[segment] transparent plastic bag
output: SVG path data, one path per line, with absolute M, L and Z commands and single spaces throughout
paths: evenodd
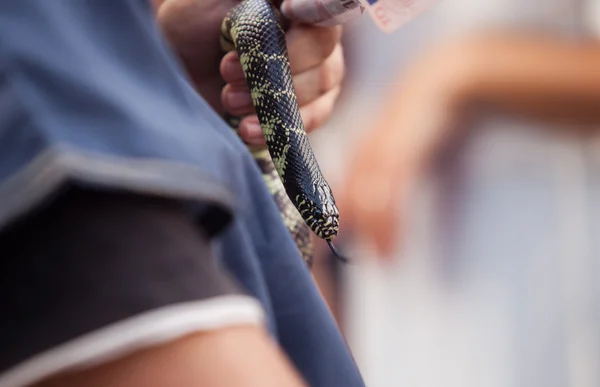
M 390 33 L 406 24 L 427 10 L 439 0 L 364 0 L 368 2 L 367 8 L 372 18 L 380 29 L 385 32 Z

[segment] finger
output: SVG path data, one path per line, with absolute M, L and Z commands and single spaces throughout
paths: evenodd
M 305 23 L 312 24 L 323 21 L 330 17 L 328 12 L 326 10 L 322 10 L 313 2 L 293 0 L 286 0 L 282 2 L 280 9 L 287 18 Z
M 266 143 L 258 118 L 255 114 L 242 119 L 239 125 L 239 134 L 243 141 L 249 144 L 254 145 L 265 145 Z
M 227 84 L 223 89 L 221 95 L 221 101 L 222 105 L 226 111 L 233 115 L 241 117 L 242 116 L 246 116 L 251 114 L 255 114 L 255 110 L 249 89 L 246 85 L 238 86 Z
M 330 116 L 333 110 L 340 88 L 338 87 L 330 91 L 309 104 L 300 109 L 300 113 L 307 133 L 311 132 L 323 124 Z M 239 126 L 239 133 L 242 139 L 246 142 L 253 145 L 263 145 L 266 143 L 256 113 L 242 119 Z
M 367 135 L 365 139 L 358 147 L 357 152 L 353 152 L 349 175 L 346 181 L 341 204 L 347 220 L 351 225 L 358 238 L 374 248 L 379 260 L 388 261 L 393 257 L 393 253 L 402 248 L 405 234 L 405 210 L 412 187 L 418 176 L 416 168 L 418 164 L 404 152 L 400 152 L 400 157 L 395 147 L 389 147 L 389 136 L 381 136 L 378 129 L 372 133 Z M 391 153 L 395 153 L 396 157 L 387 157 Z
M 395 237 L 397 235 L 396 210 L 396 205 L 401 193 L 394 189 L 391 178 L 385 174 L 381 174 L 376 171 L 364 171 L 369 175 L 363 175 L 355 189 L 357 193 L 354 197 L 357 216 L 357 228 L 361 236 L 370 244 L 371 244 L 382 258 L 388 257 L 393 250 Z
M 239 57 L 236 51 L 231 51 L 225 55 L 221 61 L 220 66 L 220 72 L 223 79 L 226 83 L 239 86 L 242 86 L 246 84 L 244 71 L 240 62 Z
M 341 39 L 341 27 L 320 27 L 304 24 L 299 24 L 295 23 L 286 36 L 292 74 L 298 74 L 318 66 L 324 62 L 332 53 Z
M 300 112 L 306 132 L 309 133 L 322 126 L 330 117 L 335 106 L 335 103 L 340 92 L 341 88 L 337 86 L 308 104 L 300 108 Z
M 286 37 L 290 64 L 292 74 L 299 74 L 312 68 L 320 65 L 328 59 L 339 44 L 341 36 L 341 27 L 318 27 L 300 24 L 296 24 L 291 28 Z M 238 55 L 236 51 L 231 51 L 225 55 L 221 61 L 220 68 L 220 72 L 225 82 L 238 85 L 245 84 L 245 76 Z
M 320 97 L 341 84 L 344 77 L 345 68 L 344 63 L 343 50 L 341 44 L 338 44 L 330 56 L 325 61 L 322 65 L 313 68 L 298 74 L 293 77 L 295 89 L 299 105 L 303 106 Z
M 389 261 L 392 257 L 398 246 L 400 232 L 399 231 L 399 224 L 396 213 L 394 203 L 390 202 L 390 206 L 385 213 L 380 213 L 378 219 L 378 227 L 372 228 L 372 237 L 378 255 L 381 260 Z
M 341 45 L 337 45 L 336 48 L 330 56 L 322 65 L 295 76 L 294 79 L 294 86 L 296 93 L 298 102 L 300 106 L 306 105 L 340 85 L 343 79 L 345 71 L 343 53 Z M 230 56 L 222 65 L 222 76 L 229 83 L 224 87 L 221 98 L 222 102 L 225 109 L 232 114 L 237 115 L 246 115 L 254 113 L 250 92 L 243 78 L 243 73 L 236 56 Z
M 412 190 L 418 178 L 417 168 L 415 163 L 410 160 L 406 159 L 401 168 L 396 168 L 394 172 L 383 172 L 381 177 L 388 182 L 382 182 L 379 186 L 381 191 L 385 192 L 382 196 L 387 205 L 380 207 L 377 215 L 372 218 L 378 222 L 377 233 L 372 233 L 372 239 L 377 250 L 382 260 L 389 260 L 393 258 L 393 254 L 401 251 L 404 247 L 404 242 L 407 236 L 409 230 L 407 219 Z

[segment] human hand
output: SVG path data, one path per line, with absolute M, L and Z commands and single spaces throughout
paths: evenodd
M 219 40 L 221 22 L 227 11 L 240 2 L 236 0 L 154 0 L 157 10 L 157 16 L 159 23 L 176 52 L 180 55 L 186 68 L 198 91 L 218 113 L 226 111 L 237 116 L 243 116 L 240 126 L 240 134 L 243 140 L 253 145 L 264 145 L 265 141 L 252 105 L 250 95 L 237 54 L 233 51 L 223 56 Z M 286 36 L 292 73 L 300 110 L 307 132 L 311 132 L 325 122 L 331 114 L 340 89 L 344 74 L 344 61 L 341 43 L 341 27 L 318 27 L 292 21 Z
M 223 52 L 220 43 L 220 29 L 222 21 L 228 11 L 240 2 L 237 0 L 152 0 L 156 13 L 157 22 L 172 48 L 181 60 L 196 89 L 202 96 L 218 113 L 223 113 L 220 104 L 220 94 L 224 83 L 219 72 L 219 64 L 223 56 Z
M 351 163 L 338 201 L 341 215 L 357 237 L 374 247 L 381 259 L 388 260 L 395 249 L 401 246 L 401 239 L 407 228 L 403 217 L 405 205 L 409 202 L 413 187 L 436 153 L 453 133 L 464 111 L 469 76 L 463 76 L 462 63 L 451 64 L 455 53 L 449 52 L 448 56 L 439 54 L 429 55 L 415 63 L 400 79 L 401 88 L 395 88 L 390 92 L 388 102 L 380 114 L 373 114 L 380 117 L 352 153 Z
M 331 114 L 340 91 L 340 87 L 344 74 L 344 61 L 341 43 L 341 27 L 319 27 L 292 22 L 291 26 L 286 35 L 293 81 L 302 118 L 306 131 L 310 132 L 321 126 L 328 119 Z M 252 104 L 251 97 L 237 53 L 231 51 L 223 59 L 221 63 L 221 73 L 227 84 L 222 90 L 221 101 L 224 109 L 235 116 L 244 117 L 240 123 L 239 129 L 240 135 L 247 143 L 255 145 L 265 145 L 265 140 L 255 110 Z

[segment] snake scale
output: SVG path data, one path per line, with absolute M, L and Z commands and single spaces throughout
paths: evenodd
M 262 173 L 266 184 L 275 201 L 285 223 L 296 243 L 305 262 L 311 267 L 313 252 L 310 231 L 326 241 L 338 259 L 346 260 L 331 243 L 339 231 L 339 212 L 330 187 L 323 176 L 309 142 L 300 114 L 293 83 L 281 14 L 270 0 L 245 0 L 229 11 L 223 20 L 221 30 L 221 45 L 224 51 L 236 50 L 240 60 L 262 130 L 266 140 L 267 148 L 259 149 L 248 146 Z M 229 125 L 237 132 L 239 117 L 226 116 Z

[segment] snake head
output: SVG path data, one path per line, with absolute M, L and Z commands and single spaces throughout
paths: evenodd
M 314 195 L 309 195 L 302 193 L 296 197 L 297 207 L 304 220 L 315 234 L 320 238 L 331 241 L 337 236 L 339 229 L 339 211 L 336 205 L 331 189 L 326 183 L 315 184 Z

